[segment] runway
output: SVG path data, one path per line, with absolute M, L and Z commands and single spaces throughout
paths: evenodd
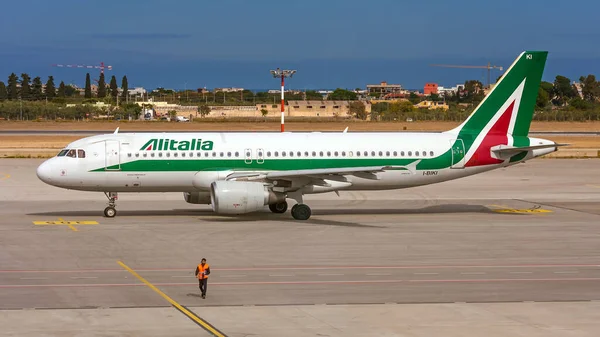
M 87 319 L 101 314 L 122 334 L 131 329 L 143 335 L 177 334 L 186 335 L 211 334 L 195 325 L 141 279 L 178 304 L 189 309 L 229 336 L 250 334 L 298 336 L 324 334 L 338 336 L 379 334 L 426 336 L 434 332 L 436 310 L 443 310 L 439 317 L 455 317 L 454 323 L 471 315 L 482 317 L 494 307 L 498 315 L 479 322 L 494 331 L 499 320 L 517 328 L 498 331 L 498 336 L 511 336 L 514 331 L 536 332 L 541 336 L 561 336 L 539 328 L 544 325 L 572 329 L 591 336 L 600 332 L 600 291 L 600 181 L 597 177 L 600 160 L 539 160 L 456 181 L 406 190 L 315 195 L 305 198 L 313 209 L 313 217 L 304 223 L 292 220 L 289 214 L 272 214 L 267 211 L 241 216 L 220 216 L 212 213 L 209 206 L 187 205 L 180 194 L 120 194 L 117 218 L 108 219 L 101 217 L 105 202 L 103 194 L 61 190 L 38 182 L 34 171 L 40 160 L 0 160 L 0 323 L 16 335 L 35 335 L 35 327 L 41 328 L 49 311 L 78 327 Z M 206 257 L 213 271 L 206 300 L 201 299 L 193 272 L 201 257 Z M 537 323 L 511 321 L 516 313 L 535 320 L 522 311 L 527 306 Z M 122 315 L 153 320 L 146 326 L 123 321 Z M 478 334 L 468 325 L 452 326 L 457 335 Z M 63 328 L 49 324 L 47 333 L 61 335 Z M 388 316 L 387 320 L 374 318 L 375 313 Z M 350 322 L 357 322 L 368 331 L 358 329 Z M 418 309 L 419 317 L 405 314 Z M 26 323 L 34 316 L 37 323 Z

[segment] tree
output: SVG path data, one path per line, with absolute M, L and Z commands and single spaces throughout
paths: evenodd
M 208 115 L 211 111 L 210 107 L 206 105 L 202 105 L 198 107 L 198 112 L 199 112 L 201 117 L 204 117 Z
M 101 73 L 98 82 L 98 88 L 97 97 L 100 98 L 105 98 L 107 94 L 106 89 L 105 77 L 103 73 Z
M 87 99 L 92 98 L 91 84 L 90 75 L 88 72 L 86 75 L 85 89 L 85 93 L 84 97 Z
M 45 87 L 45 96 L 50 99 L 54 98 L 56 95 L 56 90 L 54 82 L 53 76 L 49 76 Z
M 43 97 L 43 85 L 40 77 L 38 76 L 33 79 L 31 88 L 31 92 L 30 96 L 32 100 L 41 100 Z
M 548 105 L 550 101 L 550 97 L 548 93 L 545 89 L 540 86 L 539 90 L 538 88 L 538 93 L 536 101 L 536 106 L 539 108 L 544 108 Z
M 18 88 L 17 86 L 18 82 L 18 78 L 16 74 L 12 73 L 9 77 L 8 79 L 8 83 L 7 94 L 9 100 L 14 100 L 18 99 Z
M 580 77 L 580 81 L 582 86 L 582 91 L 583 99 L 591 102 L 595 102 L 600 96 L 600 83 L 596 80 L 595 76 L 590 74 L 590 75 Z
M 58 97 L 62 98 L 66 97 L 66 90 L 65 85 L 63 81 L 61 81 L 59 85 L 58 91 L 57 94 Z
M 125 101 L 127 101 L 128 93 L 128 80 L 126 76 L 123 76 L 122 81 L 121 87 L 122 91 L 122 99 Z
M 408 99 L 412 104 L 416 104 L 420 102 L 421 98 L 416 94 L 417 93 L 411 92 Z
M 30 81 L 30 77 L 27 73 L 22 73 L 21 76 L 21 85 L 20 96 L 22 100 L 29 100 L 31 95 Z
M 323 95 L 318 92 L 314 90 L 307 90 L 305 93 L 305 99 L 308 100 L 323 100 Z
M 354 101 L 349 103 L 348 112 L 348 114 L 361 120 L 366 120 L 366 119 L 368 115 L 366 111 L 366 108 L 364 103 L 359 101 Z
M 77 88 L 72 85 L 67 85 L 65 88 L 65 93 L 66 97 L 70 97 L 75 95 L 79 93 L 78 92 Z
M 357 100 L 357 95 L 355 92 L 339 88 L 336 88 L 329 96 L 329 100 Z
M 0 101 L 3 101 L 7 99 L 8 97 L 7 89 L 5 84 L 3 83 L 5 82 L 0 81 Z
M 557 75 L 554 82 L 553 88 L 553 92 L 555 99 L 555 104 L 563 106 L 572 98 L 576 97 L 576 92 L 571 84 L 571 80 L 569 78 L 559 75 Z
M 113 98 L 116 100 L 118 95 L 118 87 L 116 77 L 113 75 L 110 82 L 110 92 Z

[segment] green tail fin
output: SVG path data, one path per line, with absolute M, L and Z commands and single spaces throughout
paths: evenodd
M 540 84 L 548 53 L 544 51 L 525 51 L 516 59 L 492 90 L 477 107 L 464 123 L 450 132 L 458 134 L 459 138 L 468 139 L 475 137 L 483 132 L 488 132 L 492 127 L 501 131 L 503 127 L 497 127 L 498 123 L 502 124 L 503 119 L 505 125 L 508 118 L 509 124 L 505 131 L 507 135 L 515 137 L 524 137 L 528 135 Z

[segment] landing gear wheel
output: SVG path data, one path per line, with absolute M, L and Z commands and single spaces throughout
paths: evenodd
M 286 201 L 285 201 L 269 205 L 269 209 L 274 213 L 275 213 L 279 214 L 284 213 L 287 211 L 288 205 Z
M 104 213 L 105 217 L 112 218 L 116 216 L 116 201 L 118 198 L 118 194 L 115 192 L 104 192 L 105 195 L 108 199 L 108 205 L 109 206 L 104 209 Z
M 107 207 L 104 209 L 104 213 L 105 217 L 111 218 L 115 217 L 117 212 L 115 208 L 113 207 Z
M 292 207 L 291 212 L 292 215 L 294 219 L 299 220 L 307 220 L 310 218 L 311 214 L 311 210 L 309 206 L 304 204 L 297 204 Z

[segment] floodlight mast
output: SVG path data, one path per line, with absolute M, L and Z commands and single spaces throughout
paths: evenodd
M 291 78 L 296 72 L 296 70 L 282 70 L 279 68 L 275 69 L 277 70 L 270 70 L 270 72 L 273 76 L 275 78 L 281 78 L 281 132 L 284 132 L 284 115 L 285 111 L 284 98 L 284 80 L 287 76 Z

